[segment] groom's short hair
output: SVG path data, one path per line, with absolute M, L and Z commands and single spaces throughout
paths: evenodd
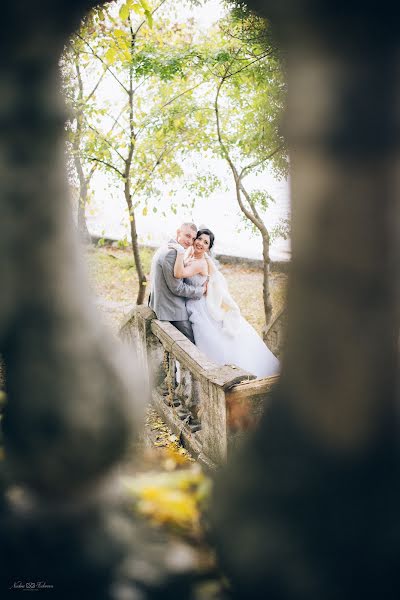
M 197 226 L 193 223 L 189 222 L 186 222 L 182 223 L 179 229 L 181 229 L 183 227 L 189 227 L 197 233 Z

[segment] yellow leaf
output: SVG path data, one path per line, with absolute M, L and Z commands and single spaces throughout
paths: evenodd
M 147 0 L 140 0 L 140 4 L 141 4 L 144 10 L 149 11 L 151 10 L 149 3 L 148 4 Z
M 105 57 L 108 63 L 112 63 L 115 61 L 116 51 L 114 48 L 109 48 L 105 54 Z
M 131 7 L 133 10 L 135 12 L 140 15 L 142 15 L 143 14 L 143 10 L 142 6 L 138 3 L 134 3 Z
M 128 18 L 129 14 L 129 8 L 128 3 L 124 3 L 120 9 L 119 14 L 120 18 L 124 21 Z
M 148 214 L 148 208 L 145 206 L 142 211 L 142 215 L 145 216 Z

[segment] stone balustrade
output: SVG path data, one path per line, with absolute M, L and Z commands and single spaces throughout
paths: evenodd
M 245 431 L 255 426 L 261 414 L 271 389 L 277 380 L 278 376 L 257 379 L 252 375 L 233 365 L 220 366 L 211 361 L 192 344 L 184 335 L 168 322 L 157 320 L 154 312 L 149 307 L 141 306 L 134 309 L 121 328 L 120 335 L 127 342 L 135 345 L 141 366 L 152 387 L 152 398 L 155 409 L 178 437 L 194 458 L 207 467 L 212 469 L 225 462 L 231 451 L 240 441 Z

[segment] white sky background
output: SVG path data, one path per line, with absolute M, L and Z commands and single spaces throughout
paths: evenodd
M 185 192 L 179 193 L 174 199 L 178 207 L 178 212 L 176 216 L 169 210 L 170 200 L 167 189 L 165 189 L 165 203 L 162 199 L 157 203 L 158 211 L 155 215 L 150 208 L 147 216 L 143 216 L 141 207 L 136 210 L 138 235 L 141 242 L 158 244 L 173 236 L 180 222 L 189 220 L 208 227 L 216 234 L 215 252 L 261 258 L 261 238 L 244 227 L 240 211 L 236 203 L 234 189 L 224 160 L 213 160 L 213 169 L 227 174 L 226 180 L 230 186 L 230 192 L 216 192 L 208 199 L 198 198 L 193 209 L 179 209 L 179 202 L 186 202 Z M 88 227 L 92 233 L 120 239 L 126 236 L 129 240 L 129 221 L 126 206 L 121 187 L 111 186 L 109 177 L 97 172 L 92 181 L 93 198 L 87 210 Z M 268 210 L 265 220 L 272 227 L 282 218 L 287 218 L 289 209 L 289 196 L 287 181 L 278 181 L 271 175 L 265 175 L 246 179 L 250 185 L 267 191 L 277 200 Z M 202 7 L 178 4 L 176 14 L 177 20 L 182 21 L 193 18 L 199 28 L 206 30 L 224 14 L 223 4 L 218 0 L 208 0 Z M 271 249 L 272 260 L 285 259 L 289 254 L 289 242 L 282 239 L 273 242 Z M 102 89 L 109 98 L 113 98 L 116 92 L 115 83 L 111 82 Z M 190 159 L 185 162 L 190 173 Z M 167 217 L 160 216 L 164 210 Z

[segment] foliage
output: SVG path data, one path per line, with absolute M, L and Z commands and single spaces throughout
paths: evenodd
M 227 178 L 215 170 L 215 157 L 223 159 L 234 175 L 237 198 L 242 212 L 262 234 L 264 240 L 268 234 L 262 218 L 272 199 L 266 190 L 252 189 L 251 178 L 269 168 L 278 176 L 286 175 L 288 169 L 284 141 L 279 126 L 285 89 L 280 62 L 264 22 L 242 7 L 236 9 L 216 26 L 211 34 L 203 35 L 196 31 L 193 22 L 181 23 L 172 19 L 171 0 L 161 0 L 151 8 L 147 1 L 130 0 L 108 4 L 92 13 L 74 42 L 79 50 L 79 67 L 84 74 L 83 81 L 91 83 L 92 93 L 79 96 L 84 107 L 84 123 L 80 126 L 85 142 L 78 147 L 85 165 L 92 164 L 105 171 L 124 195 L 130 222 L 133 253 L 141 287 L 147 284 L 137 245 L 136 216 L 139 210 L 143 216 L 158 212 L 160 197 L 165 198 L 165 187 L 169 188 L 170 210 L 176 214 L 178 209 L 175 200 L 177 185 L 187 191 L 187 207 L 193 206 L 196 198 L 209 196 L 226 185 Z M 195 162 L 203 164 L 206 157 L 214 162 L 214 167 L 200 170 Z M 282 223 L 275 230 L 275 235 L 286 233 Z M 143 301 L 144 289 L 138 294 L 138 302 Z M 250 183 L 244 189 L 245 177 Z M 200 153 L 202 161 L 195 160 Z
M 85 28 L 77 35 L 84 48 L 81 53 L 91 65 L 96 64 L 98 71 L 105 74 L 104 81 L 114 81 L 114 92 L 112 100 L 97 93 L 97 109 L 101 116 L 88 124 L 95 143 L 86 147 L 85 160 L 92 161 L 111 176 L 123 191 L 129 214 L 133 255 L 140 282 L 137 304 L 143 303 L 146 280 L 138 249 L 135 211 L 142 205 L 142 214 L 146 215 L 149 207 L 155 212 L 164 186 L 183 174 L 181 160 L 184 154 L 195 149 L 198 132 L 205 127 L 205 115 L 197 109 L 196 90 L 203 82 L 197 71 L 192 68 L 194 27 L 168 22 L 167 13 L 163 14 L 162 23 L 154 17 L 163 7 L 165 0 L 152 9 L 145 0 L 129 1 L 105 6 L 92 14 L 91 26 Z
M 288 166 L 284 140 L 280 130 L 280 121 L 285 91 L 285 85 L 278 58 L 273 45 L 267 45 L 268 29 L 267 23 L 244 10 L 241 19 L 230 16 L 218 25 L 219 33 L 217 46 L 211 42 L 204 43 L 199 56 L 201 64 L 209 73 L 213 91 L 214 126 L 210 132 L 211 148 L 216 156 L 222 158 L 231 174 L 237 203 L 245 219 L 261 234 L 264 263 L 263 297 L 266 325 L 272 316 L 271 296 L 269 286 L 269 251 L 271 235 L 264 221 L 264 214 L 273 199 L 267 191 L 254 189 L 243 180 L 264 172 L 267 168 L 279 177 L 287 175 Z M 286 232 L 282 224 L 274 230 L 275 235 Z M 257 34 L 249 37 L 250 33 L 266 31 L 261 40 Z M 225 44 L 220 43 L 221 39 L 225 39 Z
M 221 133 L 225 150 L 221 146 L 215 150 L 225 158 L 227 151 L 232 157 L 233 161 L 241 163 L 242 169 L 256 173 L 263 172 L 267 161 L 269 168 L 273 168 L 277 177 L 286 175 L 288 166 L 284 140 L 280 128 L 281 118 L 286 88 L 279 59 L 275 55 L 274 47 L 265 46 L 266 40 L 259 41 L 247 38 L 248 27 L 251 31 L 257 19 L 259 30 L 268 31 L 268 27 L 263 20 L 257 18 L 252 15 L 249 23 L 242 19 L 239 23 L 230 16 L 219 25 L 220 35 L 225 42 L 223 52 L 215 47 L 215 55 L 207 59 L 214 78 L 214 90 L 220 88 L 218 100 Z M 278 147 L 279 151 L 268 158 Z
M 116 15 L 110 10 L 102 9 L 102 20 L 93 19 L 96 26 L 91 37 L 82 39 L 86 47 L 85 53 L 99 63 L 99 68 L 106 67 L 108 80 L 113 78 L 115 96 L 112 100 L 101 97 L 103 119 L 93 127 L 98 146 L 87 158 L 97 161 L 110 175 L 124 182 L 129 150 L 133 147 L 132 163 L 129 174 L 133 210 L 142 203 L 150 205 L 150 209 L 157 208 L 154 201 L 162 195 L 163 185 L 182 175 L 180 159 L 190 143 L 192 150 L 197 130 L 202 126 L 203 116 L 196 108 L 194 91 L 201 82 L 191 67 L 192 57 L 191 47 L 194 31 L 187 27 L 169 23 L 165 14 L 161 20 L 152 19 L 152 26 L 140 20 L 132 3 L 125 3 Z M 133 114 L 129 115 L 130 76 L 133 80 L 132 95 Z M 113 121 L 114 127 L 110 134 L 107 128 Z M 128 4 L 133 14 L 127 12 Z
M 124 483 L 129 493 L 133 496 L 135 509 L 141 514 L 149 518 L 156 525 L 166 525 L 180 532 L 193 536 L 200 536 L 201 511 L 210 494 L 211 482 L 202 472 L 197 464 L 190 468 L 168 473 L 158 472 L 152 472 L 138 475 L 134 478 L 125 478 Z

